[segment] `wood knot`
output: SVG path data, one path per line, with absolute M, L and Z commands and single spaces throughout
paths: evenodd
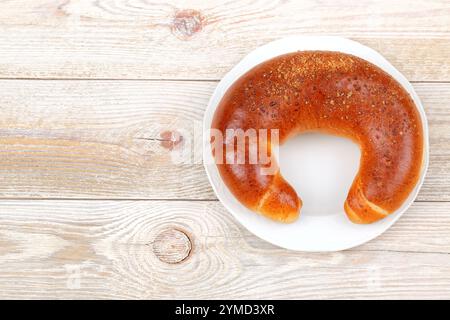
M 192 250 L 192 244 L 190 239 L 188 235 L 184 232 L 178 229 L 172 228 L 161 232 L 156 236 L 153 242 L 153 251 L 159 260 L 166 263 L 171 264 L 175 264 L 180 263 L 188 258 Z
M 177 146 L 183 141 L 183 136 L 177 131 L 164 131 L 160 133 L 160 136 L 161 146 L 169 150 L 172 150 Z
M 190 38 L 195 34 L 201 31 L 203 27 L 204 22 L 204 18 L 199 11 L 189 9 L 177 11 L 173 19 L 171 28 L 174 35 L 183 40 L 186 40 Z

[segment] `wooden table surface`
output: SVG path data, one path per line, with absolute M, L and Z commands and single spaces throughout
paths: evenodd
M 450 4 L 449 0 L 353 1 L 265 1 L 27 0 L 0 1 L 0 298 L 402 298 L 450 298 Z M 425 107 L 430 127 L 430 167 L 423 187 L 415 203 L 393 227 L 377 239 L 351 250 L 334 253 L 303 253 L 284 250 L 260 240 L 241 227 L 216 199 L 200 162 L 180 163 L 173 158 L 188 147 L 195 154 L 201 151 L 200 137 L 194 125 L 201 121 L 209 98 L 221 77 L 247 53 L 264 43 L 289 35 L 323 35 L 344 36 L 361 42 L 379 51 L 412 82 Z

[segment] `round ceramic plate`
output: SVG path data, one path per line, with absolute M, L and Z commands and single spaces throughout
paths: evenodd
M 203 161 L 211 184 L 218 198 L 240 223 L 257 236 L 275 245 L 293 250 L 304 251 L 337 251 L 351 248 L 362 244 L 380 235 L 398 220 L 413 202 L 423 182 L 428 165 L 428 130 L 426 117 L 422 104 L 412 86 L 405 77 L 377 52 L 357 42 L 337 37 L 300 37 L 286 38 L 272 42 L 256 49 L 248 55 L 227 74 L 218 85 L 209 103 L 204 118 Z M 424 136 L 424 158 L 420 181 L 403 205 L 394 213 L 382 220 L 368 225 L 358 225 L 349 221 L 343 207 L 350 186 L 359 166 L 360 151 L 358 146 L 347 139 L 320 134 L 303 134 L 291 139 L 281 146 L 279 161 L 282 175 L 292 185 L 303 200 L 303 206 L 298 220 L 291 224 L 277 223 L 246 208 L 234 197 L 223 182 L 211 154 L 211 147 L 206 135 L 210 127 L 215 110 L 227 89 L 242 75 L 255 66 L 269 59 L 286 53 L 308 50 L 337 51 L 354 55 L 373 63 L 394 77 L 411 95 L 420 113 L 423 124 Z

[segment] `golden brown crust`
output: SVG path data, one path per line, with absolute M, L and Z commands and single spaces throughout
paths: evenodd
M 260 199 L 259 203 L 255 211 L 259 212 L 266 216 L 278 221 L 288 223 L 295 221 L 298 217 L 298 212 L 302 205 L 302 201 L 297 195 L 295 191 L 282 177 L 278 172 L 275 176 L 273 181 L 265 193 Z
M 361 149 L 361 159 L 359 171 L 351 188 L 344 206 L 349 218 L 355 223 L 369 223 L 379 220 L 400 207 L 418 181 L 422 164 L 423 152 L 423 131 L 419 114 L 410 96 L 399 83 L 379 68 L 364 60 L 350 55 L 336 52 L 305 51 L 280 56 L 256 66 L 236 81 L 227 92 L 218 107 L 213 119 L 212 127 L 225 133 L 225 129 L 280 129 L 280 144 L 293 135 L 308 131 L 318 131 L 346 137 L 358 143 Z M 219 171 L 225 183 L 233 194 L 246 206 L 275 220 L 287 222 L 295 220 L 302 203 L 292 188 L 279 174 L 266 176 L 260 173 L 261 164 L 218 164 Z M 263 198 L 264 205 L 259 204 Z

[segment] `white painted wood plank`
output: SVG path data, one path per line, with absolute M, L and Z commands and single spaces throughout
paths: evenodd
M 142 198 L 213 198 L 201 161 L 201 144 L 196 146 L 195 159 L 181 164 L 176 156 L 189 148 L 188 138 L 193 135 L 195 126 L 200 126 L 206 102 L 214 87 L 215 83 L 169 82 L 63 81 L 2 81 L 0 96 L 0 180 L 4 187 L 0 191 L 2 197 L 21 197 Z M 160 141 L 168 130 L 183 133 L 184 141 L 172 151 L 165 145 L 171 142 Z M 201 130 L 196 137 L 200 141 Z
M 104 0 L 100 1 L 88 0 L 73 1 L 59 0 L 22 0 L 0 2 L 0 78 L 81 78 L 176 79 L 219 79 L 248 52 L 265 43 L 288 35 L 337 35 L 352 38 L 374 48 L 384 55 L 411 80 L 422 81 L 449 81 L 450 67 L 450 5 L 448 1 L 436 1 L 423 0 L 377 1 L 363 0 L 351 5 L 343 0 L 326 2 L 309 0 L 299 1 L 172 1 L 146 1 Z
M 317 254 L 293 252 L 278 248 L 260 240 L 242 228 L 218 202 L 199 201 L 0 201 L 0 298 L 253 298 L 450 298 L 450 203 L 417 203 L 387 232 L 372 242 L 350 251 Z
M 200 130 L 194 129 L 200 127 L 205 107 L 216 84 L 208 82 L 100 81 L 5 81 L 0 81 L 0 143 L 0 198 L 74 198 L 207 199 L 215 198 L 207 180 L 201 161 Z M 430 83 L 420 83 L 415 86 L 424 103 L 429 117 L 431 142 L 431 155 L 430 170 L 419 199 L 439 201 L 450 200 L 449 108 L 450 94 L 450 84 Z M 184 140 L 171 149 L 166 133 L 172 131 L 180 133 Z M 179 156 L 188 154 L 192 157 L 180 164 Z
M 0 86 L 0 198 L 69 198 L 148 199 L 215 199 L 201 163 L 201 122 L 207 103 L 216 83 L 210 82 L 160 81 L 49 81 L 2 80 Z M 429 118 L 431 143 L 431 157 L 429 173 L 419 197 L 420 200 L 450 201 L 450 152 L 448 147 L 450 120 L 450 83 L 417 83 L 413 85 L 422 99 Z M 171 150 L 169 142 L 160 140 L 170 139 L 166 132 L 179 132 L 184 139 Z M 180 164 L 180 155 L 192 156 Z

